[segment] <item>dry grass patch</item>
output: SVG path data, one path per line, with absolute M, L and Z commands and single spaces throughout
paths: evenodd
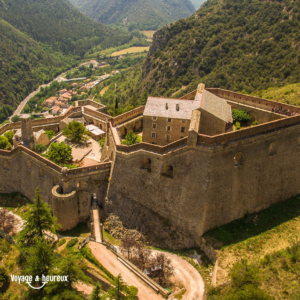
M 131 47 L 118 51 L 112 53 L 111 56 L 117 56 L 129 54 L 134 53 L 140 53 L 145 51 L 149 51 L 149 47 Z

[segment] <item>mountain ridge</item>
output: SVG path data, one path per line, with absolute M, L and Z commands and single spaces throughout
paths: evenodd
M 108 24 L 125 24 L 131 29 L 150 30 L 154 30 L 166 24 L 191 15 L 195 10 L 193 4 L 188 0 L 154 0 L 150 1 L 144 0 L 85 0 L 69 0 L 72 4 L 89 17 L 101 23 Z

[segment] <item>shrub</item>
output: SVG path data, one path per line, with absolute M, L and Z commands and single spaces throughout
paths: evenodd
M 59 247 L 66 243 L 66 239 L 62 238 L 64 239 L 59 240 L 58 244 L 56 245 Z
M 78 241 L 78 238 L 73 238 L 75 239 L 72 239 L 67 243 L 66 247 L 72 247 L 76 245 Z
M 236 125 L 236 129 L 239 130 L 241 129 L 240 122 L 236 122 L 235 125 Z
M 13 122 L 18 122 L 22 120 L 16 115 L 12 117 L 11 120 Z
M 41 144 L 36 145 L 34 146 L 34 150 L 36 153 L 40 153 L 44 152 L 47 148 L 47 147 Z
M 14 132 L 12 131 L 8 131 L 4 133 L 4 136 L 8 139 L 9 143 L 13 144 L 13 140 Z
M 100 138 L 99 144 L 101 147 L 102 149 L 104 147 L 105 143 L 105 137 L 101 139 Z
M 135 134 L 132 130 L 126 135 L 125 140 L 126 141 L 122 141 L 122 144 L 127 145 L 131 145 L 139 143 L 139 138 L 137 134 Z
M 254 126 L 258 125 L 259 124 L 257 120 L 256 120 L 251 124 Z
M 72 161 L 73 159 L 72 154 L 71 156 L 72 151 L 71 147 L 63 142 L 59 142 L 61 143 L 52 143 L 49 148 L 46 155 L 48 159 L 49 159 L 55 163 L 59 164 L 64 163 L 66 163 Z
M 232 110 L 232 115 L 233 119 L 237 122 L 246 122 L 251 121 L 251 117 L 249 113 L 243 110 L 235 109 Z
M 10 150 L 12 146 L 8 139 L 6 139 L 8 138 L 4 136 L 0 136 L 0 149 L 5 150 Z
M 49 131 L 45 131 L 45 132 L 48 136 L 49 140 L 51 140 L 56 134 L 54 131 L 50 130 Z

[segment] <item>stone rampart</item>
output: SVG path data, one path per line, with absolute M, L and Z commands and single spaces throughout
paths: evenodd
M 134 118 L 138 116 L 143 114 L 145 107 L 146 106 L 141 106 L 139 107 L 127 112 L 113 118 L 112 121 L 112 125 L 115 126 L 116 126 L 124 122 Z
M 297 113 L 300 114 L 300 108 L 297 106 L 287 104 L 283 103 L 279 103 L 275 101 L 265 99 L 253 96 L 243 94 L 226 90 L 215 88 L 207 88 L 206 90 L 216 95 L 221 98 L 241 103 L 263 109 L 271 111 L 273 107 L 280 107 L 284 110 L 288 109 Z

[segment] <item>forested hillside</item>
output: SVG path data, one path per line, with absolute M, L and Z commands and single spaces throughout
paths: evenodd
M 157 31 L 147 59 L 143 66 L 137 66 L 143 69 L 136 86 L 129 84 L 131 79 L 129 75 L 124 74 L 123 89 L 119 91 L 121 100 L 127 102 L 134 94 L 139 95 L 146 91 L 155 96 L 169 96 L 178 97 L 195 89 L 199 82 L 204 82 L 207 87 L 216 87 L 250 93 L 271 87 L 282 86 L 291 83 L 300 82 L 299 62 L 300 58 L 300 0 L 263 1 L 255 0 L 227 0 L 221 1 L 209 0 L 198 10 L 196 14 L 186 19 L 178 21 Z M 127 76 L 129 78 L 126 85 Z
M 155 30 L 173 21 L 190 16 L 195 10 L 190 0 L 151 0 L 153 1 L 145 0 L 68 0 L 82 12 L 91 18 L 96 20 L 101 23 L 112 24 L 124 24 L 130 29 L 151 30 Z
M 5 20 L 0 20 L 0 123 L 4 121 L 11 113 L 18 103 L 38 85 L 51 80 L 59 73 L 77 63 L 71 58 L 61 53 L 56 52 L 35 41 L 9 24 Z
M 51 45 L 55 50 L 59 50 L 65 53 L 70 53 L 83 56 L 88 49 L 100 44 L 104 47 L 120 45 L 128 41 L 131 37 L 116 30 L 109 29 L 105 26 L 89 19 L 78 11 L 66 0 L 0 0 L 0 17 L 8 22 L 21 31 L 27 33 L 35 40 Z

